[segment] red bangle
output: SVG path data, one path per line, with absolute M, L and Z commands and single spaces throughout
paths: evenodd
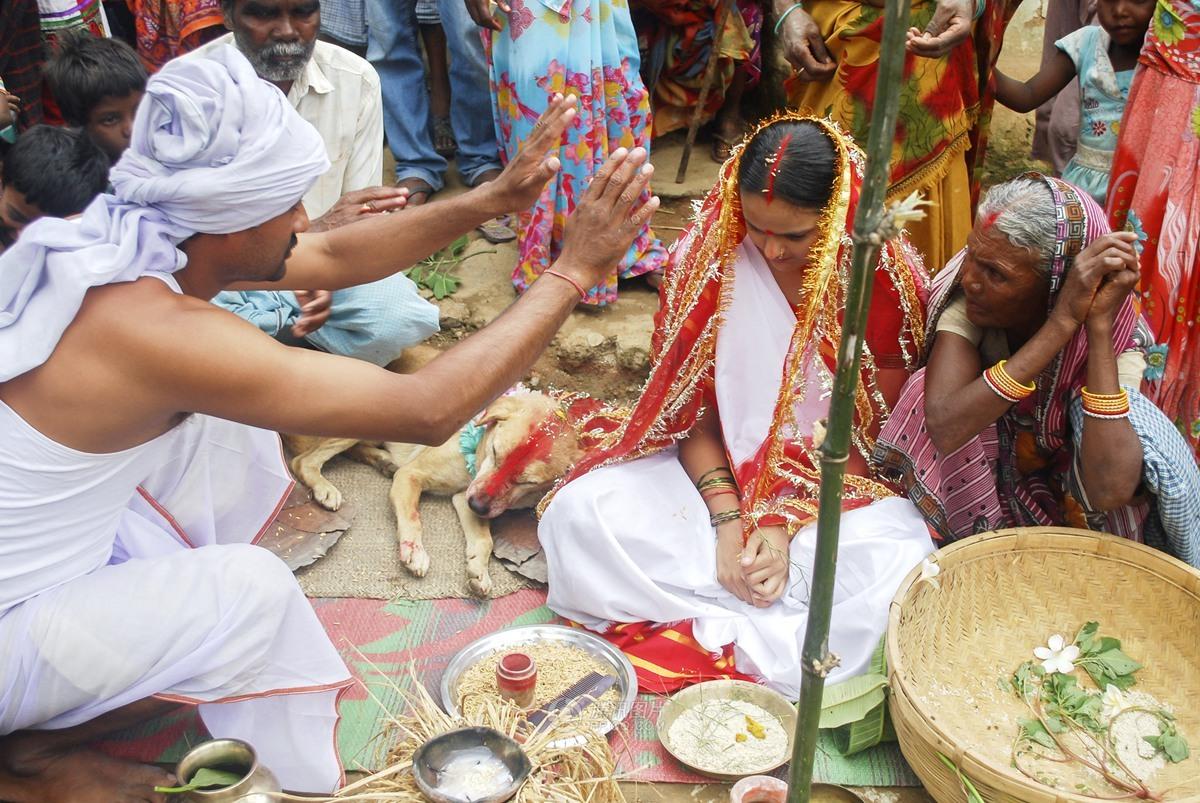
M 542 273 L 554 276 L 566 281 L 572 285 L 580 295 L 580 300 L 586 300 L 588 296 L 587 291 L 575 280 L 569 276 L 553 269 L 547 269 Z

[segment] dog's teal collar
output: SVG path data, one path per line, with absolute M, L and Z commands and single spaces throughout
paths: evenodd
M 459 448 L 464 458 L 469 475 L 474 479 L 477 473 L 477 451 L 483 436 L 486 431 L 486 427 L 471 421 L 459 432 Z

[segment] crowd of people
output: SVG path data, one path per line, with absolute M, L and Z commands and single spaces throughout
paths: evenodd
M 549 563 L 549 606 L 654 661 L 665 683 L 734 674 L 797 693 L 821 478 L 820 463 L 875 87 L 882 8 L 870 0 L 619 2 L 588 0 L 403 2 L 316 0 L 27 1 L 2 6 L 0 70 L 0 642 L 0 800 L 149 801 L 168 775 L 89 752 L 96 737 L 185 705 L 196 706 L 211 734 L 247 739 L 290 790 L 330 792 L 344 779 L 336 752 L 337 698 L 352 678 L 288 569 L 256 542 L 291 487 L 277 432 L 439 445 L 527 372 L 575 305 L 615 303 L 620 280 L 644 275 L 660 286 L 649 375 L 635 404 L 570 407 L 585 453 L 542 504 L 539 535 Z M 1190 340 L 1200 309 L 1200 9 L 1193 0 L 1051 0 L 1056 34 L 1036 75 L 1021 83 L 994 68 L 1013 4 L 988 0 L 916 0 L 912 8 L 887 197 L 922 194 L 928 215 L 878 252 L 842 498 L 842 542 L 830 640 L 843 678 L 867 667 L 900 580 L 939 545 L 1000 527 L 1066 524 L 1138 540 L 1200 567 L 1200 352 Z M 438 331 L 438 311 L 401 271 L 475 229 L 491 240 L 517 239 L 513 279 L 519 297 L 501 316 L 411 375 L 384 370 L 402 351 Z M 705 108 L 720 176 L 670 251 L 653 234 L 650 139 L 687 124 L 714 59 Z M 1013 176 L 981 192 L 978 182 L 992 104 L 1042 111 L 1038 144 L 1056 169 Z M 754 123 L 742 99 L 761 79 L 764 28 L 790 64 L 786 110 Z M 468 192 L 440 198 L 451 157 Z M 1055 100 L 1075 82 L 1075 108 Z M 385 142 L 396 172 L 383 179 Z

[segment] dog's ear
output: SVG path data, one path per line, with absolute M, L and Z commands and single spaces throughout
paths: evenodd
M 511 401 L 508 397 L 502 397 L 496 400 L 477 416 L 475 420 L 476 424 L 485 428 L 510 417 L 513 411 L 513 405 Z

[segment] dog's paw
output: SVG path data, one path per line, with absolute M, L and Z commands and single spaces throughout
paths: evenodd
M 421 544 L 410 541 L 400 541 L 400 559 L 403 565 L 414 575 L 418 577 L 423 577 L 427 574 L 430 564 L 429 555 Z
M 313 497 L 316 502 L 323 507 L 331 511 L 337 511 L 343 504 L 343 495 L 335 486 L 329 483 L 315 485 L 312 489 Z
M 492 589 L 492 582 L 489 573 L 485 572 L 479 577 L 471 577 L 469 580 L 469 587 L 472 594 L 481 597 L 487 597 Z

